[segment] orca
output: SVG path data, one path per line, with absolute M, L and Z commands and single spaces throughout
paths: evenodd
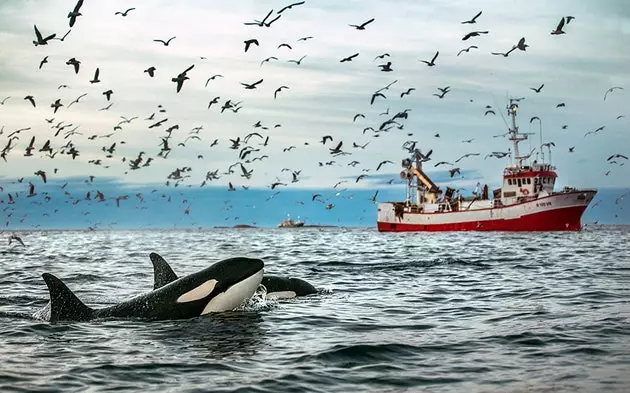
M 263 260 L 248 258 L 230 258 L 218 262 L 205 269 L 178 279 L 170 267 L 166 270 L 163 265 L 155 271 L 155 290 L 107 308 L 94 309 L 87 306 L 58 278 L 48 272 L 42 275 L 48 287 L 50 295 L 50 322 L 67 321 L 87 321 L 99 318 L 133 318 L 159 320 L 192 318 L 211 313 L 233 310 L 252 297 L 263 279 L 264 265 Z
M 317 293 L 317 289 L 312 285 L 304 280 L 297 278 L 290 278 L 270 275 L 268 276 L 264 276 L 261 283 L 266 287 L 266 298 L 271 300 L 284 299 L 290 299 L 299 296 L 304 296 Z
M 271 275 L 269 276 L 263 276 L 261 284 L 266 288 L 266 298 L 271 300 L 288 299 L 318 293 L 318 290 L 311 284 L 299 278 L 289 278 Z M 154 289 L 157 289 L 177 279 L 177 275 L 174 272 L 171 267 L 165 259 L 156 253 L 151 253 L 150 258 L 154 268 Z

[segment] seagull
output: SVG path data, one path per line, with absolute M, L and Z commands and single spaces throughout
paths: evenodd
M 386 64 L 378 65 L 378 67 L 381 67 L 381 71 L 386 72 L 390 72 L 394 70 L 391 67 L 392 62 L 387 62 Z
M 306 57 L 308 56 L 305 55 L 303 56 L 298 60 L 289 60 L 286 62 L 292 62 L 298 64 L 296 65 L 301 65 L 302 60 Z
M 457 56 L 461 56 L 459 55 L 463 52 L 467 52 L 468 53 L 470 49 L 478 49 L 478 47 L 473 45 L 472 45 L 467 48 L 463 49 L 458 52 Z
M 269 62 L 271 60 L 278 60 L 278 58 L 273 56 L 267 58 L 262 61 L 261 60 L 260 67 L 262 67 L 262 66 L 265 62 Z
M 255 89 L 257 85 L 258 85 L 263 82 L 263 79 L 260 79 L 260 80 L 256 82 L 251 84 L 243 83 L 241 81 L 241 85 L 245 86 L 245 89 Z
M 163 44 L 165 46 L 169 46 L 170 42 L 174 39 L 177 37 L 175 36 L 173 36 L 166 41 L 160 39 L 156 39 L 152 40 L 155 42 L 159 42 Z
M 478 156 L 481 154 L 479 153 L 470 153 L 466 154 L 457 159 L 455 162 L 456 163 L 460 161 L 464 158 L 466 158 L 472 156 Z
M 513 47 L 516 48 L 522 51 L 526 51 L 526 48 L 530 45 L 525 44 L 525 37 L 522 37 L 517 44 Z
M 610 88 L 605 92 L 604 98 L 604 102 L 605 101 L 608 94 L 609 93 L 613 92 L 615 89 L 624 90 L 623 87 L 615 86 L 614 86 Z
M 344 58 L 340 60 L 340 63 L 347 62 L 351 61 L 359 55 L 359 53 L 356 53 L 352 55 Z
M 374 93 L 372 96 L 370 104 L 372 105 L 374 102 L 376 97 L 382 97 L 386 99 L 387 98 L 384 94 L 380 93 Z
M 389 160 L 385 160 L 385 161 L 380 162 L 377 167 L 376 171 L 377 171 L 384 165 L 388 163 L 394 164 L 393 163 L 393 162 Z
M 154 77 L 154 73 L 156 69 L 154 66 L 149 67 L 148 69 L 144 70 L 144 72 L 149 74 L 150 77 Z
M 496 114 L 493 110 L 487 110 L 484 115 L 485 116 L 489 114 L 497 115 Z
M 281 44 L 276 48 L 279 49 L 282 47 L 286 47 L 290 49 L 292 49 L 292 48 L 289 44 L 283 43 Z
M 461 22 L 461 24 L 474 24 L 476 23 L 476 19 L 482 14 L 482 11 L 479 12 L 479 13 L 475 15 L 472 19 L 465 21 Z
M 436 167 L 437 167 L 441 165 L 454 165 L 453 163 L 442 161 L 438 162 L 438 163 L 433 166 Z
M 48 62 L 48 56 L 46 56 L 40 61 L 39 68 L 40 70 L 44 64 Z
M 102 93 L 102 94 L 106 96 L 107 101 L 110 101 L 111 96 L 113 93 L 112 89 L 108 90 Z
M 25 100 L 31 101 L 29 102 L 34 106 L 32 107 L 36 107 L 36 104 L 32 95 L 27 95 L 29 96 L 24 97 L 24 101 Z
M 479 36 L 482 34 L 487 34 L 490 32 L 488 31 L 474 31 L 469 33 L 468 33 L 461 39 L 464 41 L 468 40 L 469 38 Z
M 281 86 L 277 89 L 275 90 L 274 95 L 274 99 L 276 99 L 277 93 L 282 91 L 282 89 L 289 89 L 289 87 L 282 85 L 284 86 Z
M 41 45 L 47 45 L 49 40 L 55 38 L 56 34 L 51 34 L 51 35 L 44 38 L 43 37 L 38 29 L 36 25 L 34 25 L 34 28 L 37 40 L 32 43 L 36 46 Z
M 412 87 L 410 88 L 405 92 L 402 92 L 400 96 L 401 98 L 405 95 L 409 95 L 411 92 L 412 91 L 416 90 L 416 89 Z
M 253 45 L 259 46 L 259 43 L 257 39 L 250 39 L 244 41 L 245 46 L 245 50 L 243 51 L 247 52 L 250 46 L 250 45 L 255 44 Z
M 130 11 L 135 10 L 135 8 L 130 8 L 128 9 L 123 12 L 119 11 L 114 14 L 117 15 L 121 15 L 122 17 L 126 17 L 127 15 Z
M 311 36 L 305 36 L 307 37 L 302 37 L 296 40 L 299 41 L 307 41 L 308 39 L 312 39 L 315 37 Z
M 567 16 L 565 17 L 567 26 L 571 21 L 572 20 L 576 18 L 572 16 Z
M 460 169 L 458 166 L 457 168 L 449 169 L 450 177 L 452 178 L 456 173 L 459 174 L 460 174 Z
M 425 60 L 422 60 L 420 61 L 427 64 L 427 66 L 431 67 L 436 65 L 435 62 L 439 54 L 439 52 L 438 50 L 430 62 Z
M 537 88 L 530 88 L 530 90 L 532 90 L 537 93 L 540 93 L 542 89 L 544 86 L 544 84 L 541 84 L 541 86 Z
M 217 75 L 214 75 L 207 79 L 205 86 L 206 88 L 208 84 L 211 80 L 217 79 L 215 78 L 219 77 L 223 78 L 223 76 L 219 74 L 215 74 Z
M 60 103 L 60 99 L 57 99 L 52 105 L 51 103 L 51 107 L 54 108 L 54 113 L 56 113 L 59 107 L 63 106 L 64 105 Z
M 72 27 L 74 26 L 77 17 L 82 15 L 79 11 L 83 3 L 83 0 L 79 0 L 76 4 L 72 12 L 68 13 L 69 22 L 69 26 Z
M 101 81 L 98 79 L 99 75 L 99 68 L 98 68 L 95 70 L 94 77 L 91 81 L 90 79 L 90 83 L 95 84 L 93 83 L 98 83 Z
M 360 25 L 348 25 L 355 28 L 358 30 L 365 30 L 365 28 L 368 24 L 372 23 L 375 19 L 373 18 L 369 20 Z
M 384 59 L 386 57 L 390 57 L 390 54 L 388 53 L 383 53 L 383 54 L 376 56 L 373 61 L 374 61 L 378 59 Z
M 81 62 L 77 60 L 73 57 L 66 62 L 66 65 L 71 65 L 74 67 L 75 73 L 76 74 L 78 74 Z
M 186 74 L 189 71 L 194 67 L 194 63 L 184 71 L 174 78 L 172 78 L 172 82 L 178 83 L 177 84 L 177 88 L 176 92 L 179 93 L 182 87 L 185 80 L 189 79 Z
M 562 29 L 565 23 L 565 18 L 563 17 L 560 21 L 556 28 L 551 33 L 551 35 L 556 35 L 565 34 L 565 33 Z
M 304 4 L 305 2 L 306 1 L 302 1 L 294 3 L 293 3 L 289 5 L 284 7 L 277 12 L 277 14 L 281 14 L 283 12 L 288 9 L 292 9 L 292 7 Z

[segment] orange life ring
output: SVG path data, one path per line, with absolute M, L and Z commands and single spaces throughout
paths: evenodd
M 529 194 L 529 190 L 524 188 L 520 188 L 521 193 L 525 195 L 528 195 Z

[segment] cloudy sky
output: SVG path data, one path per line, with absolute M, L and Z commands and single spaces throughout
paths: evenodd
M 69 180 L 66 190 L 77 200 L 87 191 L 106 190 L 111 211 L 116 196 L 153 191 L 179 198 L 175 213 L 192 204 L 223 208 L 224 200 L 239 200 L 232 215 L 275 221 L 290 211 L 297 216 L 302 208 L 316 222 L 345 223 L 348 215 L 325 210 L 323 203 L 305 207 L 312 192 L 323 192 L 327 201 L 338 207 L 353 199 L 344 195 L 364 194 L 360 207 L 351 204 L 371 226 L 376 210 L 369 198 L 377 189 L 391 200 L 405 197 L 398 178 L 405 140 L 415 140 L 424 151 L 433 149 L 433 161 L 453 161 L 465 153 L 481 153 L 458 163 L 463 175 L 450 180 L 446 166 L 425 168 L 443 183 L 465 188 L 479 181 L 500 187 L 502 169 L 510 160 L 484 159 L 485 154 L 510 148 L 507 139 L 493 136 L 506 132 L 505 113 L 506 97 L 522 97 L 519 123 L 523 132 L 538 132 L 538 122 L 528 122 L 533 115 L 542 119 L 543 141 L 556 143 L 551 155 L 559 174 L 558 184 L 621 191 L 630 187 L 630 167 L 605 162 L 612 153 L 629 154 L 630 138 L 630 3 L 624 0 L 508 1 L 351 1 L 311 0 L 287 10 L 270 27 L 248 26 L 243 23 L 262 19 L 273 9 L 271 20 L 288 1 L 86 1 L 71 31 L 66 16 L 75 6 L 74 0 L 28 1 L 8 0 L 0 2 L 0 101 L 0 144 L 5 147 L 12 132 L 25 127 L 0 165 L 0 183 L 6 192 L 22 192 L 20 200 L 3 212 L 10 228 L 22 225 L 52 226 L 49 216 L 34 218 L 36 205 L 50 215 L 67 200 L 58 187 Z M 266 147 L 254 136 L 247 143 L 257 150 L 241 161 L 252 173 L 251 179 L 241 178 L 239 166 L 233 174 L 223 175 L 231 164 L 239 162 L 239 150 L 230 149 L 230 139 L 243 138 L 252 131 L 270 139 Z M 75 159 L 60 152 L 52 160 L 39 150 L 47 139 L 55 152 L 70 141 L 81 154 Z M 387 132 L 363 131 L 367 126 L 377 129 L 385 120 L 408 108 L 409 118 Z M 165 186 L 168 174 L 181 167 L 192 167 L 176 190 Z M 66 39 L 35 47 L 33 24 L 46 36 L 53 33 Z M 177 125 L 168 143 L 172 149 L 167 159 L 157 157 L 166 128 Z M 153 159 L 149 166 L 130 171 L 129 163 L 142 151 Z M 526 52 L 515 50 L 507 58 L 490 53 L 508 51 L 524 36 L 528 45 Z M 171 79 L 194 64 L 179 94 Z M 562 35 L 550 35 L 563 16 L 575 16 Z M 199 190 L 208 171 L 218 170 L 221 177 Z M 341 141 L 348 155 L 333 157 L 328 150 Z M 540 145 L 538 133 L 521 145 L 525 151 Z M 219 108 L 228 100 L 241 103 L 237 113 Z M 371 105 L 372 93 L 396 80 L 389 89 Z M 25 199 L 29 180 L 37 186 L 38 197 Z M 34 157 L 23 156 L 32 136 L 36 136 Z M 278 207 L 262 208 L 277 190 Z M 78 75 L 67 62 L 71 57 L 81 61 Z M 477 30 L 490 32 L 462 41 L 464 34 Z M 39 169 L 47 172 L 49 185 L 34 175 Z M 116 130 L 122 116 L 138 118 Z M 363 31 L 348 26 L 374 19 Z M 430 60 L 439 51 L 435 67 L 428 67 L 419 60 Z M 442 100 L 433 95 L 448 85 L 451 89 Z M 64 106 L 54 115 L 51 104 L 58 98 Z M 392 72 L 383 72 L 377 66 L 391 60 Z M 262 79 L 262 83 L 250 91 L 241 85 Z M 476 24 L 460 24 L 483 10 Z M 111 159 L 101 150 L 117 142 Z M 297 184 L 285 168 L 301 171 Z M 188 139 L 193 128 L 202 126 L 198 139 Z M 248 206 L 257 206 L 256 217 L 242 212 Z M 152 41 L 176 36 L 168 46 Z M 259 40 L 244 53 L 244 40 Z M 89 83 L 98 67 L 101 83 Z M 320 144 L 323 135 L 332 135 L 333 143 Z M 125 18 L 114 13 L 135 6 Z M 458 52 L 471 44 L 478 47 L 458 56 Z M 359 53 L 351 62 L 339 63 L 342 58 Z M 143 71 L 152 66 L 157 69 L 153 78 Z M 604 93 L 612 86 L 624 87 L 609 93 L 604 102 Z M 58 123 L 69 126 L 54 137 Z M 287 184 L 270 191 L 270 185 L 277 181 Z M 226 194 L 228 181 L 239 190 Z M 162 119 L 167 119 L 161 127 L 147 128 Z M 393 160 L 376 172 L 379 161 Z M 113 90 L 110 103 L 101 93 Z M 33 95 L 36 108 L 23 98 Z M 208 108 L 208 103 L 217 96 L 219 103 Z M 215 223 L 231 217 L 217 214 Z M 484 115 L 490 105 L 497 115 Z M 354 181 L 359 174 L 368 174 L 359 183 Z M 604 125 L 602 132 L 583 136 Z M 288 86 L 273 99 L 275 89 Z M 217 74 L 224 76 L 207 82 L 208 77 Z M 530 90 L 544 84 L 539 94 Z M 401 98 L 401 93 L 413 87 L 411 93 Z M 77 104 L 68 104 L 87 92 Z M 382 60 L 374 57 L 386 53 L 390 55 Z M 80 134 L 65 136 L 74 128 Z M 258 121 L 268 129 L 253 127 Z M 38 69 L 45 55 L 49 61 Z M 353 121 L 358 112 L 366 116 Z M 93 183 L 83 183 L 92 174 Z M 277 57 L 261 65 L 262 59 Z M 264 155 L 269 157 L 246 163 Z

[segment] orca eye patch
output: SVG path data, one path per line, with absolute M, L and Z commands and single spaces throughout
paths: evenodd
M 218 281 L 214 279 L 211 279 L 196 287 L 190 291 L 187 292 L 178 297 L 177 303 L 183 303 L 190 302 L 202 299 L 208 296 L 215 288 Z

